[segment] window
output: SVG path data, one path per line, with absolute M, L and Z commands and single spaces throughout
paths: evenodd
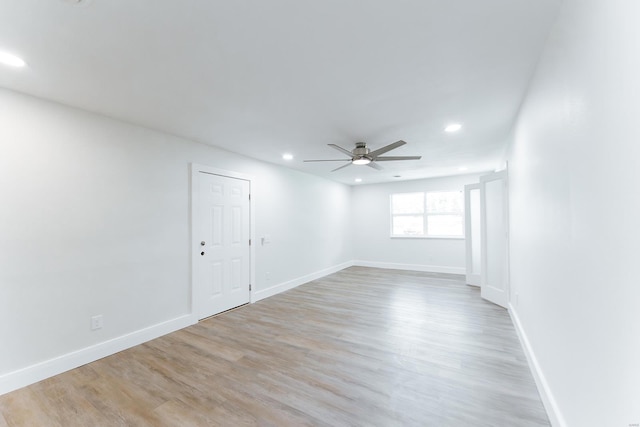
M 464 237 L 463 199 L 460 191 L 440 191 L 434 192 L 399 193 L 391 195 L 391 237 Z

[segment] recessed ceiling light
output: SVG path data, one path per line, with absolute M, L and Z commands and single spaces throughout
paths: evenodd
M 401 178 L 401 175 L 395 175 L 392 177 L 397 178 Z
M 291 160 L 293 159 L 293 155 L 288 153 L 286 153 L 282 155 L 282 158 L 285 160 Z
M 360 178 L 355 178 L 355 182 L 362 182 L 362 179 Z
M 4 52 L 0 51 L 0 63 L 6 65 L 16 67 L 23 67 L 26 65 L 25 61 L 17 56 L 7 52 Z
M 462 127 L 462 125 L 458 123 L 451 123 L 444 128 L 445 132 L 449 132 L 450 133 L 459 131 Z
M 460 171 L 467 171 L 468 169 L 468 167 L 464 166 L 460 167 L 457 169 Z

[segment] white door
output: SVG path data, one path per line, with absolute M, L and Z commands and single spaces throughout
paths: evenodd
M 506 308 L 509 300 L 508 240 L 508 224 L 507 175 L 506 171 L 501 171 L 480 178 L 481 219 L 482 227 L 481 239 L 482 243 L 481 257 L 482 261 L 481 288 L 482 297 L 496 304 Z
M 207 173 L 198 173 L 197 207 L 194 224 L 196 268 L 194 272 L 195 310 L 199 320 L 250 302 L 250 181 Z
M 470 285 L 481 286 L 481 217 L 480 194 L 480 184 L 465 185 L 465 226 L 466 262 L 466 283 Z

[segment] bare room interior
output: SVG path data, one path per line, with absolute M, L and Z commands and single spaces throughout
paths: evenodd
M 640 205 L 631 184 L 640 182 L 640 131 L 635 124 L 640 107 L 640 3 L 629 0 L 453 1 L 242 1 L 2 0 L 0 14 L 0 426 L 181 426 L 185 425 L 338 426 L 640 426 L 640 291 L 633 266 L 638 253 Z

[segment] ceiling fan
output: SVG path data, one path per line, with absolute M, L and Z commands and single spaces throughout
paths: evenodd
M 407 143 L 404 141 L 400 140 L 393 143 L 373 151 L 368 148 L 364 142 L 357 142 L 355 147 L 351 152 L 334 144 L 327 144 L 331 147 L 350 157 L 350 159 L 333 159 L 311 160 L 304 160 L 304 162 L 324 162 L 339 161 L 350 162 L 330 171 L 333 172 L 346 167 L 352 164 L 357 165 L 366 165 L 378 170 L 384 169 L 375 162 L 384 161 L 407 160 L 420 160 L 421 156 L 380 156 Z

